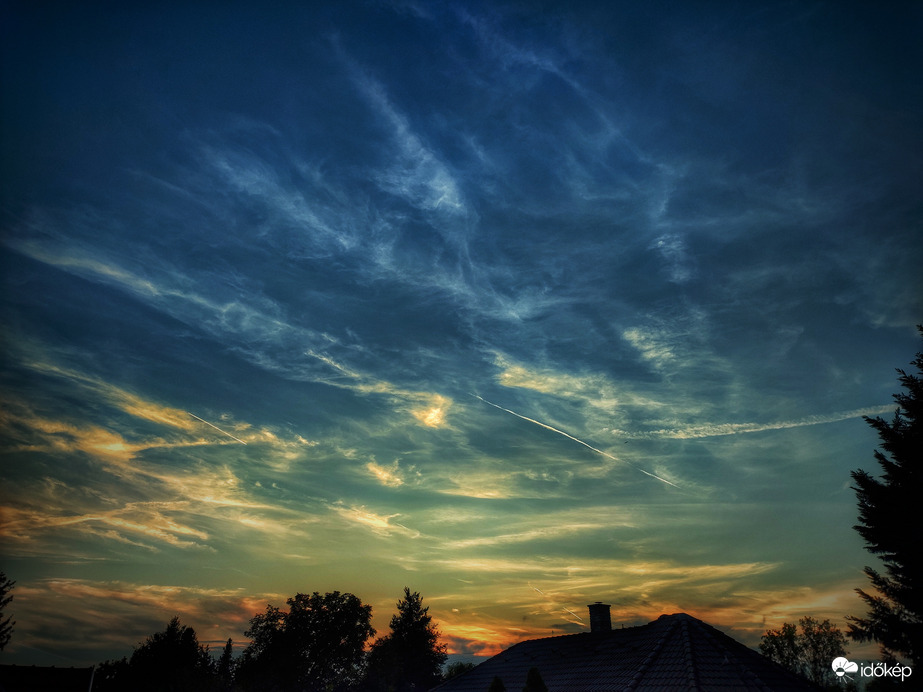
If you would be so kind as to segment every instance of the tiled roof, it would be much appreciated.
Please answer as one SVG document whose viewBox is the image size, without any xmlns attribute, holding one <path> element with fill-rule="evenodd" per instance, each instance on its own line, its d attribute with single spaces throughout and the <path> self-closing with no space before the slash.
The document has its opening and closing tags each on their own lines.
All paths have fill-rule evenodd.
<svg viewBox="0 0 923 692">
<path fill-rule="evenodd" d="M 646 625 L 601 632 L 575 634 L 524 641 L 487 660 L 470 671 L 439 686 L 439 692 L 486 692 L 495 676 L 501 678 L 507 691 L 518 692 L 524 687 L 529 668 L 536 667 L 550 692 L 579 691 L 585 692 L 625 690 L 663 691 L 688 690 L 818 690 L 814 685 L 711 626 L 687 614 L 663 615 Z"/>
</svg>

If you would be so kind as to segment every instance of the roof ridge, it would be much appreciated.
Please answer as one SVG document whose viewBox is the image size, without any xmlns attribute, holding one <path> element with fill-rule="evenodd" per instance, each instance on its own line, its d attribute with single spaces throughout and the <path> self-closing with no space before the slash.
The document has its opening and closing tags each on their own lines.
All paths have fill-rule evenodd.
<svg viewBox="0 0 923 692">
<path fill-rule="evenodd" d="M 641 682 L 645 673 L 650 667 L 653 662 L 659 655 L 664 646 L 669 635 L 681 620 L 670 615 L 661 615 L 658 619 L 648 624 L 655 625 L 662 620 L 666 622 L 665 629 L 658 639 L 645 659 L 638 668 L 632 679 L 626 687 L 627 690 L 635 690 Z"/>
<path fill-rule="evenodd" d="M 690 633 L 690 620 L 695 620 L 694 618 L 688 617 L 679 619 L 680 631 L 682 637 L 683 651 L 685 661 L 687 668 L 687 678 L 690 689 L 699 689 L 699 681 L 696 672 L 695 656 L 693 652 L 692 639 Z"/>
<path fill-rule="evenodd" d="M 771 692 L 772 688 L 765 683 L 753 669 L 734 652 L 727 642 L 729 640 L 733 645 L 749 652 L 757 653 L 713 626 L 695 618 L 689 618 L 695 622 L 702 635 L 711 645 L 717 651 L 723 652 L 726 661 L 737 669 L 744 680 L 748 678 L 764 692 Z"/>
</svg>

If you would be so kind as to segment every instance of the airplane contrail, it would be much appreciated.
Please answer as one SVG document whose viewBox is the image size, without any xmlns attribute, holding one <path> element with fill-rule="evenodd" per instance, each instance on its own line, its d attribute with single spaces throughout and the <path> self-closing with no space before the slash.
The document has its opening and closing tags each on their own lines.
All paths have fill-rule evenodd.
<svg viewBox="0 0 923 692">
<path fill-rule="evenodd" d="M 529 582 L 529 586 L 535 591 L 550 601 L 552 605 L 556 606 L 557 604 L 544 592 L 540 589 Z M 570 614 L 582 623 L 585 621 L 573 611 L 565 606 L 561 606 L 562 610 Z"/>
<path fill-rule="evenodd" d="M 247 443 L 222 429 L 215 425 L 187 411 L 189 415 L 196 419 L 217 430 L 227 436 L 242 444 L 246 445 Z"/>
<path fill-rule="evenodd" d="M 582 623 L 584 622 L 583 618 L 582 618 L 573 611 L 566 607 L 562 606 L 563 610 L 564 610 L 570 614 Z"/>
<path fill-rule="evenodd" d="M 655 474 L 623 460 L 593 446 L 563 431 L 531 418 L 522 415 L 516 412 L 493 403 L 476 394 L 472 394 L 472 396 L 491 406 L 546 429 L 563 436 L 584 446 L 593 451 L 614 461 L 626 464 L 646 475 L 681 490 L 681 487 L 670 481 Z"/>
</svg>

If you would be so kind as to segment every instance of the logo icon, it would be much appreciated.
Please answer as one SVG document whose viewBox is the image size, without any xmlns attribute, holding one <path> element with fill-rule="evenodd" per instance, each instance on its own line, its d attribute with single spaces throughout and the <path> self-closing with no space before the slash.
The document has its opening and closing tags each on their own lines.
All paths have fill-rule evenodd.
<svg viewBox="0 0 923 692">
<path fill-rule="evenodd" d="M 850 661 L 843 657 L 839 657 L 834 659 L 831 665 L 834 672 L 838 677 L 842 677 L 848 673 L 855 673 L 859 671 L 859 664 Z"/>
</svg>

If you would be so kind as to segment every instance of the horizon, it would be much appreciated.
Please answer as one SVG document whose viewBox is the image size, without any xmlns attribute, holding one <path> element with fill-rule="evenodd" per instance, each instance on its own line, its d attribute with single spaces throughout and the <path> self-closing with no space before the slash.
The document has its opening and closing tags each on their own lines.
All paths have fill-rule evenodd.
<svg viewBox="0 0 923 692">
<path fill-rule="evenodd" d="M 740 8 L 698 3 L 660 10 L 629 3 L 380 2 L 72 7 L 67 3 L 9 2 L 2 11 L 2 372 L 0 569 L 16 582 L 8 612 L 17 623 L 2 663 L 83 666 L 121 657 L 176 615 L 216 652 L 230 636 L 238 653 L 250 617 L 299 593 L 351 592 L 373 607 L 373 626 L 382 636 L 404 586 L 420 593 L 454 658 L 490 655 L 524 639 L 589 630 L 586 603 L 610 603 L 614 628 L 684 611 L 753 647 L 765 631 L 809 615 L 846 629 L 845 616 L 863 614 L 864 565 L 878 565 L 854 529 L 858 510 L 849 471 L 877 472 L 878 437 L 862 416 L 893 416 L 898 375 L 921 349 L 916 325 L 923 322 L 923 238 L 919 198 L 923 121 L 919 6 L 767 2 Z M 850 643 L 850 651 L 877 658 L 877 646 Z"/>
</svg>

